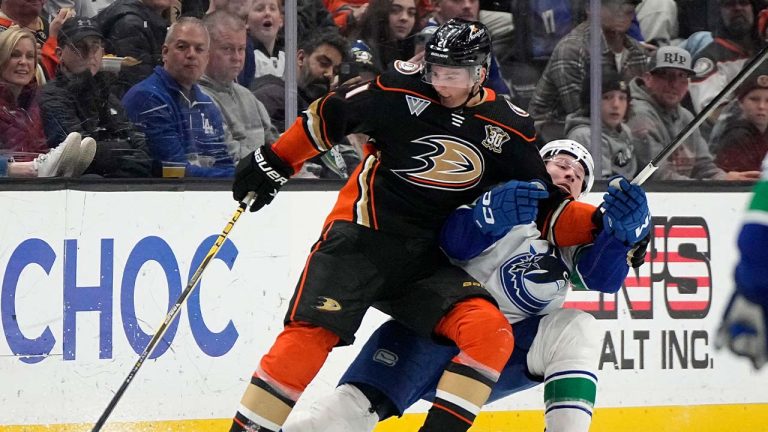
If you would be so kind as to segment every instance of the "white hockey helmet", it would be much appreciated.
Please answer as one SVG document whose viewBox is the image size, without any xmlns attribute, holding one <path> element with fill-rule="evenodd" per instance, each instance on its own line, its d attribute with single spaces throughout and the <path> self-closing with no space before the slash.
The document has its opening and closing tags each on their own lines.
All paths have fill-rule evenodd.
<svg viewBox="0 0 768 432">
<path fill-rule="evenodd" d="M 581 196 L 586 195 L 592 188 L 594 181 L 594 164 L 593 159 L 589 151 L 582 145 L 574 140 L 566 139 L 561 139 L 549 142 L 540 149 L 540 155 L 546 161 L 559 154 L 566 154 L 571 156 L 584 167 L 585 174 Z"/>
</svg>

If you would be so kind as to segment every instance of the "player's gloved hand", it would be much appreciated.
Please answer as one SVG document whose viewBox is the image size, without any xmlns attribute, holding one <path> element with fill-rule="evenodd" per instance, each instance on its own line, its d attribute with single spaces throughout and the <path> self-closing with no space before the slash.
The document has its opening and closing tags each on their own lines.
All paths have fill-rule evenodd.
<svg viewBox="0 0 768 432">
<path fill-rule="evenodd" d="M 718 330 L 715 342 L 716 348 L 720 349 L 724 346 L 737 355 L 747 357 L 751 360 L 755 369 L 761 368 L 768 360 L 768 335 L 766 331 L 766 319 L 768 315 L 766 307 L 751 301 L 735 291 L 725 311 L 721 325 Z"/>
<path fill-rule="evenodd" d="M 605 211 L 603 215 L 604 229 L 626 245 L 635 245 L 649 233 L 651 225 L 651 218 L 645 193 L 640 186 L 630 184 L 624 177 L 616 177 L 610 181 L 608 190 L 604 197 L 604 201 L 602 206 Z"/>
<path fill-rule="evenodd" d="M 234 200 L 243 201 L 249 192 L 255 192 L 255 197 L 249 211 L 255 212 L 271 202 L 281 187 L 285 184 L 292 173 L 292 168 L 284 162 L 271 150 L 271 146 L 265 145 L 258 148 L 252 153 L 240 160 L 235 171 L 235 177 L 232 188 Z"/>
<path fill-rule="evenodd" d="M 529 182 L 512 180 L 496 187 L 482 195 L 477 201 L 473 211 L 473 218 L 483 233 L 498 236 L 504 235 L 508 230 L 517 225 L 530 223 L 536 219 L 539 200 L 547 198 L 549 195 L 544 184 L 538 181 Z"/>
<path fill-rule="evenodd" d="M 632 247 L 627 254 L 627 263 L 630 267 L 634 268 L 638 268 L 642 266 L 645 262 L 645 258 L 647 253 L 647 249 L 651 238 L 650 233 L 641 239 Z"/>
</svg>

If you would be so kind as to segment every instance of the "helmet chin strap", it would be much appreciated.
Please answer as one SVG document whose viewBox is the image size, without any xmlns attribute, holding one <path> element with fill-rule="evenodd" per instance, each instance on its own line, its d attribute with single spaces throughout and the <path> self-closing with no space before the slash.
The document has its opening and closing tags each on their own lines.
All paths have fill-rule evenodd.
<svg viewBox="0 0 768 432">
<path fill-rule="evenodd" d="M 481 85 L 480 84 L 478 80 L 477 82 L 475 82 L 466 99 L 458 108 L 458 109 L 462 109 L 467 106 L 468 103 L 476 96 L 484 91 Z"/>
</svg>

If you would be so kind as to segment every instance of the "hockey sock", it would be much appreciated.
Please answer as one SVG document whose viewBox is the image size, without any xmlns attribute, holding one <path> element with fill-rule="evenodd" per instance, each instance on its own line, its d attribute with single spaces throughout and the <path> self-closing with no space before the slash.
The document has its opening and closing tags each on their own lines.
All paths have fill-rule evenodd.
<svg viewBox="0 0 768 432">
<path fill-rule="evenodd" d="M 514 340 L 509 323 L 500 311 L 488 301 L 480 298 L 474 298 L 459 303 L 438 323 L 435 332 L 454 341 L 461 351 L 451 362 L 440 379 L 436 391 L 436 395 L 421 432 L 465 432 L 471 427 L 476 416 L 487 399 L 511 353 L 514 345 Z"/>
<path fill-rule="evenodd" d="M 595 375 L 587 371 L 571 370 L 556 373 L 546 378 L 544 390 L 545 408 L 545 420 L 547 432 L 585 432 L 589 430 L 596 396 L 597 381 Z"/>
<path fill-rule="evenodd" d="M 338 336 L 328 330 L 306 323 L 290 322 L 278 337 L 271 349 L 262 359 L 259 367 L 254 374 L 241 402 L 240 407 L 233 420 L 231 432 L 251 431 L 268 432 L 277 432 L 289 414 L 295 402 L 320 369 L 330 351 L 339 341 Z"/>
</svg>

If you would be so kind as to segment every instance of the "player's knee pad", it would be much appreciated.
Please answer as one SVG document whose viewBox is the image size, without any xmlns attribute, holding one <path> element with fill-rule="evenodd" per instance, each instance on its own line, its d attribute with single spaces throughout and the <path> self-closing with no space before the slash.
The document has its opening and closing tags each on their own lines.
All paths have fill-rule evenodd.
<svg viewBox="0 0 768 432">
<path fill-rule="evenodd" d="M 296 400 L 319 371 L 332 348 L 339 342 L 339 337 L 329 330 L 308 323 L 298 322 L 290 322 L 280 334 L 270 350 L 262 359 L 256 375 L 271 386 L 292 399 Z"/>
<path fill-rule="evenodd" d="M 460 302 L 441 320 L 435 330 L 436 334 L 446 337 L 454 341 L 461 351 L 459 361 L 479 370 L 489 369 L 497 376 L 504 367 L 514 347 L 514 339 L 509 322 L 496 306 L 484 298 L 472 298 Z"/>
<path fill-rule="evenodd" d="M 539 330 L 528 356 L 529 369 L 532 374 L 542 376 L 565 370 L 582 370 L 593 371 L 600 354 L 600 343 L 602 336 L 596 321 L 592 315 L 573 309 L 559 309 L 542 318 L 539 326 Z"/>
</svg>

